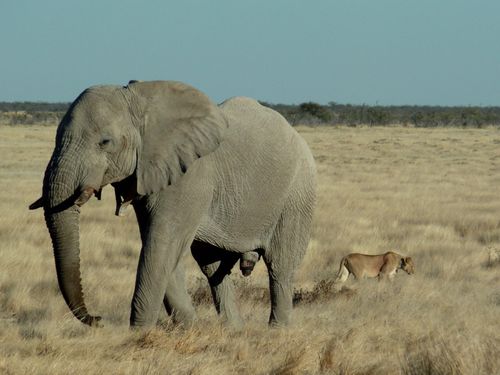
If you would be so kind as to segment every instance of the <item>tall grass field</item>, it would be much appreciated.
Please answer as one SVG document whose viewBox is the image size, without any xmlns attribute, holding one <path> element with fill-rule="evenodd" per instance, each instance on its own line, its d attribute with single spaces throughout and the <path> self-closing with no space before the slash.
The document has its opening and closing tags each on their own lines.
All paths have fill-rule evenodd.
<svg viewBox="0 0 500 375">
<path fill-rule="evenodd" d="M 82 210 L 80 223 L 83 288 L 90 313 L 103 316 L 104 328 L 91 329 L 78 322 L 69 311 L 58 289 L 50 239 L 44 223 L 42 210 L 30 211 L 26 207 L 40 196 L 43 173 L 53 148 L 56 126 L 0 127 L 0 374 L 360 374 L 500 374 L 500 128 L 468 129 L 423 129 L 400 127 L 297 127 L 314 152 L 318 170 L 318 198 L 310 247 L 296 277 L 296 303 L 289 328 L 269 329 L 267 325 L 270 310 L 267 272 L 261 260 L 250 277 L 242 277 L 236 265 L 231 275 L 234 280 L 245 325 L 240 331 L 219 324 L 206 281 L 189 253 L 185 257 L 188 285 L 200 319 L 190 328 L 174 326 L 165 314 L 157 328 L 148 332 L 129 331 L 128 322 L 140 246 L 139 235 L 133 212 L 122 218 L 114 217 L 114 195 L 111 187 L 104 189 L 102 201 L 92 199 Z M 414 276 L 399 272 L 392 283 L 370 279 L 357 282 L 349 279 L 340 291 L 332 287 L 342 256 L 352 252 L 375 254 L 392 250 L 413 257 L 416 269 Z"/>
</svg>

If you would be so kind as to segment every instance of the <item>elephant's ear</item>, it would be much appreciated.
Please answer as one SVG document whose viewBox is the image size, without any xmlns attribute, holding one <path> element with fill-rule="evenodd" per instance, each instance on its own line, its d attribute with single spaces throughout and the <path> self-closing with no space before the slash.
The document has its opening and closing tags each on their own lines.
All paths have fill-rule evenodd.
<svg viewBox="0 0 500 375">
<path fill-rule="evenodd" d="M 142 110 L 141 116 L 143 120 L 141 127 L 142 144 L 139 148 L 136 173 L 138 194 L 143 195 L 158 191 L 167 186 L 176 182 L 187 170 L 195 160 L 208 154 L 215 150 L 220 143 L 227 123 L 217 106 L 205 95 L 199 91 L 187 85 L 178 82 L 164 81 L 138 82 L 128 86 L 141 104 Z"/>
</svg>

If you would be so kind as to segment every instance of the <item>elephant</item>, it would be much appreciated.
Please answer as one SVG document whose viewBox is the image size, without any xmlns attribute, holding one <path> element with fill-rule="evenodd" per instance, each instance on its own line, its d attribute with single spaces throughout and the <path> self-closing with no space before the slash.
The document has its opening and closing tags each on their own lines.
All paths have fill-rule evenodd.
<svg viewBox="0 0 500 375">
<path fill-rule="evenodd" d="M 316 169 L 313 156 L 305 141 L 280 114 L 250 98 L 234 97 L 218 105 L 194 87 L 177 81 L 132 81 L 125 85 L 100 85 L 87 88 L 74 100 L 58 125 L 53 153 L 44 173 L 41 196 L 29 209 L 43 208 L 45 220 L 52 242 L 59 289 L 73 315 L 83 323 L 92 326 L 100 326 L 101 317 L 88 314 L 81 283 L 79 232 L 79 215 L 81 207 L 94 195 L 100 198 L 101 189 L 107 185 L 115 187 L 117 215 L 129 204 L 133 207 L 138 224 L 142 246 L 138 263 L 130 316 L 130 327 L 150 327 L 157 324 L 159 313 L 164 308 L 174 321 L 183 324 L 191 324 L 197 316 L 186 286 L 182 258 L 189 250 L 208 280 L 216 309 L 221 319 L 231 325 L 241 325 L 242 321 L 235 302 L 234 286 L 228 274 L 239 259 L 242 271 L 246 275 L 261 256 L 268 269 L 271 307 L 270 326 L 283 326 L 289 323 L 292 306 L 292 285 L 295 272 L 304 256 L 309 241 L 316 196 Z"/>
</svg>

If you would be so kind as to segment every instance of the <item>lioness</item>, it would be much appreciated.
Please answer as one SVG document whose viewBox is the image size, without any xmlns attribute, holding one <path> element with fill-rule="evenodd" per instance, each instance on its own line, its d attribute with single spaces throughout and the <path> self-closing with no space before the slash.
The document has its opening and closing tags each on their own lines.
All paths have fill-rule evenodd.
<svg viewBox="0 0 500 375">
<path fill-rule="evenodd" d="M 384 254 L 376 255 L 370 255 L 355 253 L 350 254 L 341 259 L 338 275 L 334 283 L 342 283 L 346 281 L 350 274 L 353 274 L 356 279 L 367 277 L 377 277 L 381 280 L 387 277 L 392 280 L 396 272 L 401 268 L 409 274 L 414 274 L 414 264 L 411 257 L 406 257 L 391 251 Z"/>
</svg>

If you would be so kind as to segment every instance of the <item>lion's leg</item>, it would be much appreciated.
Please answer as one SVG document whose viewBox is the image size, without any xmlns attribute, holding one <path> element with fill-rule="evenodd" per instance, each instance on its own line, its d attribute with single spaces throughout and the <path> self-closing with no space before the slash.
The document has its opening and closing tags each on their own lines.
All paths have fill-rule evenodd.
<svg viewBox="0 0 500 375">
<path fill-rule="evenodd" d="M 346 266 L 342 263 L 339 270 L 336 280 L 333 282 L 336 284 L 344 283 L 348 278 L 350 273 Z"/>
<path fill-rule="evenodd" d="M 391 270 L 391 266 L 390 266 L 389 262 L 385 262 L 381 268 L 381 269 L 378 276 L 378 281 L 387 280 L 387 279 L 391 281 L 393 280 L 395 274 L 395 270 Z"/>
</svg>

